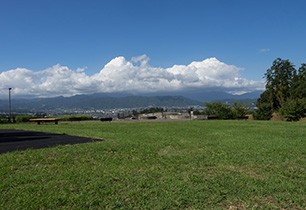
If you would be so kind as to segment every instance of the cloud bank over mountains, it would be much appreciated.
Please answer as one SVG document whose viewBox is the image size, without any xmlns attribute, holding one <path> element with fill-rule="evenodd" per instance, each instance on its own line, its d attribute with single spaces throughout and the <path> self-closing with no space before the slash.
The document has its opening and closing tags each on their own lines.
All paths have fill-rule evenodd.
<svg viewBox="0 0 306 210">
<path fill-rule="evenodd" d="M 126 92 L 132 94 L 143 94 L 163 92 L 180 92 L 188 90 L 196 90 L 200 91 L 211 90 L 218 90 L 236 95 L 264 89 L 264 81 L 258 81 L 248 80 L 240 76 L 240 72 L 244 69 L 232 65 L 228 65 L 214 58 L 209 58 L 202 61 L 196 61 L 192 62 L 188 65 L 175 65 L 170 68 L 153 67 L 148 64 L 149 58 L 145 55 L 137 57 L 133 57 L 129 62 L 122 56 L 114 58 L 108 63 L 104 67 L 100 72 L 90 76 L 86 75 L 85 69 L 79 68 L 76 70 L 71 70 L 66 66 L 62 66 L 58 64 L 50 68 L 39 71 L 34 71 L 23 68 L 5 71 L 0 74 L 0 98 L 7 97 L 9 87 L 13 88 L 12 90 L 15 97 L 42 97 L 71 96 L 79 94 L 106 93 Z"/>
</svg>

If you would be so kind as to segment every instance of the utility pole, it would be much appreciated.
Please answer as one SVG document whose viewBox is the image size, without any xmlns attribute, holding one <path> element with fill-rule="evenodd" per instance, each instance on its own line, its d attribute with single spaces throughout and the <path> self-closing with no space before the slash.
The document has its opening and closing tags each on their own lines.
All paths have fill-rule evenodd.
<svg viewBox="0 0 306 210">
<path fill-rule="evenodd" d="M 9 117 L 8 122 L 11 123 L 11 89 L 13 88 L 9 88 Z"/>
</svg>

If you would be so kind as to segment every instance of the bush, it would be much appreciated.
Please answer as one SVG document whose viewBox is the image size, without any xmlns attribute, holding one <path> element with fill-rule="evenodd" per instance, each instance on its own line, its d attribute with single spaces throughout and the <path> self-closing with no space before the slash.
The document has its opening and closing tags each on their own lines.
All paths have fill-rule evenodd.
<svg viewBox="0 0 306 210">
<path fill-rule="evenodd" d="M 62 120 L 67 121 L 79 121 L 92 120 L 92 117 L 87 115 L 69 115 L 71 116 L 66 116 L 62 118 Z"/>
<path fill-rule="evenodd" d="M 195 115 L 204 115 L 205 113 L 198 110 L 194 110 L 193 113 Z"/>
<path fill-rule="evenodd" d="M 193 111 L 193 115 L 204 115 L 205 113 L 200 111 L 196 109 L 196 110 L 192 107 L 187 110 L 187 111 L 190 115 L 191 111 Z"/>
<path fill-rule="evenodd" d="M 26 115 L 21 115 L 19 116 L 18 116 L 15 118 L 16 122 L 29 122 L 29 120 L 34 118 L 34 117 Z"/>
<path fill-rule="evenodd" d="M 233 119 L 234 117 L 234 115 L 232 109 L 227 105 L 220 102 L 214 102 L 210 103 L 206 103 L 205 102 L 206 110 L 211 117 L 218 117 L 218 119 L 223 119 L 221 120 L 228 119 Z"/>
<path fill-rule="evenodd" d="M 263 103 L 258 105 L 257 104 L 257 108 L 254 112 L 253 117 L 255 120 L 270 120 L 272 117 L 273 111 L 270 104 L 268 103 Z"/>
<path fill-rule="evenodd" d="M 139 114 L 144 114 L 153 113 L 162 112 L 165 110 L 163 108 L 159 107 L 150 107 L 152 108 L 145 109 L 139 112 Z"/>
<path fill-rule="evenodd" d="M 288 121 L 297 121 L 304 117 L 305 117 L 306 109 L 306 100 L 304 99 L 299 99 L 293 100 L 295 99 L 290 99 L 286 101 L 279 110 L 279 113 L 282 117 L 287 118 Z"/>
<path fill-rule="evenodd" d="M 8 119 L 6 118 L 0 118 L 0 123 L 8 123 Z"/>
<path fill-rule="evenodd" d="M 249 109 L 249 105 L 243 105 L 243 104 L 241 101 L 240 103 L 234 102 L 233 106 L 232 107 L 233 116 L 235 119 L 241 117 L 245 117 L 245 116 L 247 113 Z"/>
</svg>

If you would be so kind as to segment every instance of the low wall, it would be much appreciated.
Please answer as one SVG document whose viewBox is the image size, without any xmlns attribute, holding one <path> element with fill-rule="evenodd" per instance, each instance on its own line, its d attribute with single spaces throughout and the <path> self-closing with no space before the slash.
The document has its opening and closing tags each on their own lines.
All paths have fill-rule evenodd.
<svg viewBox="0 0 306 210">
<path fill-rule="evenodd" d="M 185 119 L 202 120 L 207 120 L 208 118 L 208 116 L 206 115 L 194 115 L 191 117 L 189 113 L 183 113 L 169 112 L 166 112 L 162 113 L 156 113 L 140 114 L 138 117 L 139 120 L 155 119 L 159 119 L 159 120 L 163 119 L 167 119 L 178 120 L 182 119 L 187 120 Z"/>
</svg>

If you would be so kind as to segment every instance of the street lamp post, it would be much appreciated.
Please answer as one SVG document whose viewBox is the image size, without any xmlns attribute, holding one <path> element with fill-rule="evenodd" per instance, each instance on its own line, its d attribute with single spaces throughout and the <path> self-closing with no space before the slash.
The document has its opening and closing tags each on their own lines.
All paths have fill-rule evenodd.
<svg viewBox="0 0 306 210">
<path fill-rule="evenodd" d="M 9 88 L 9 117 L 8 122 L 11 123 L 11 89 L 13 88 Z"/>
</svg>

